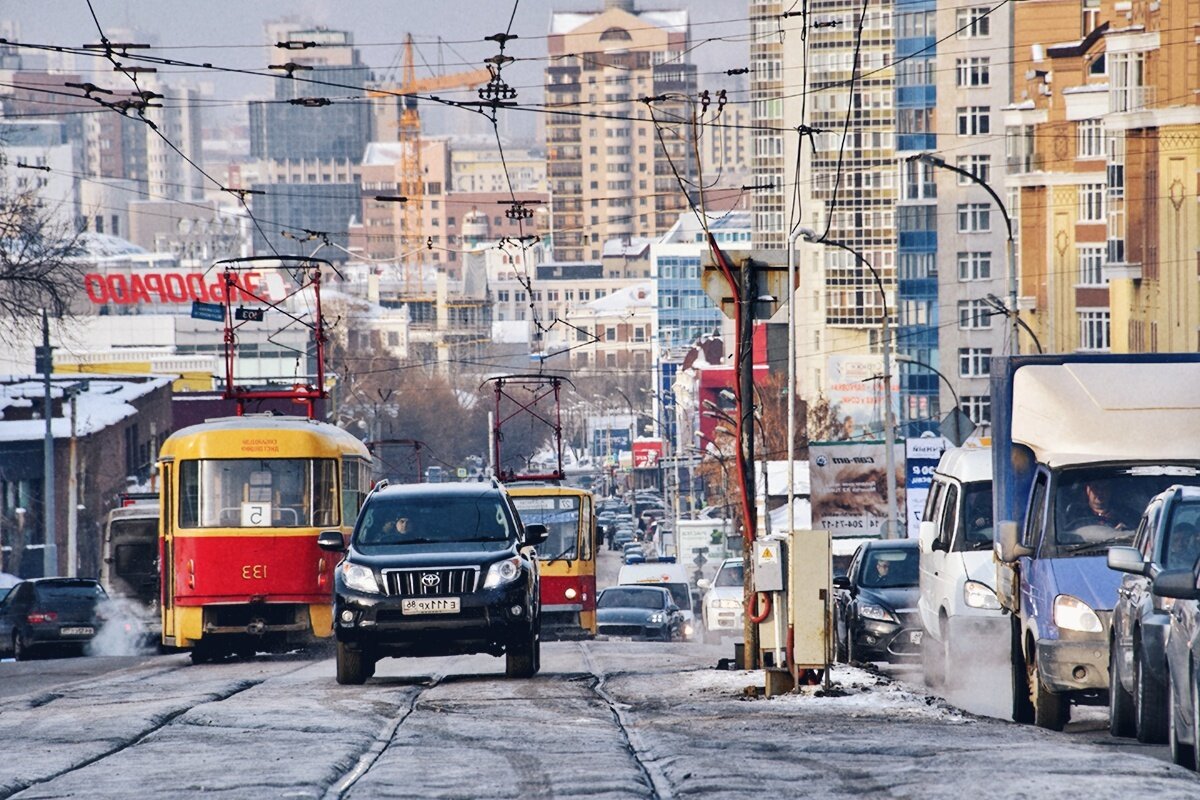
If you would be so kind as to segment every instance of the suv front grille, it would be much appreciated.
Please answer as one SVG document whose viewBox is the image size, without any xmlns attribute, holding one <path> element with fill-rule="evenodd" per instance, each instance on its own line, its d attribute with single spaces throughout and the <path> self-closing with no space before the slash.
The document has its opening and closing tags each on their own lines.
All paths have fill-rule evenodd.
<svg viewBox="0 0 1200 800">
<path fill-rule="evenodd" d="M 408 597 L 457 595 L 475 592 L 479 570 L 475 567 L 454 567 L 452 568 L 438 568 L 399 570 L 387 570 L 383 572 L 388 593 L 393 596 Z"/>
</svg>

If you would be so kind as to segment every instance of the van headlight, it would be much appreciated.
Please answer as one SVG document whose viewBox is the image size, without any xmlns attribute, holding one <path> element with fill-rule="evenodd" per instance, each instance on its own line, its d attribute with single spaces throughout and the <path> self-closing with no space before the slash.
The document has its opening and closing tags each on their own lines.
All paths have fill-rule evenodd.
<svg viewBox="0 0 1200 800">
<path fill-rule="evenodd" d="M 1091 633 L 1101 633 L 1103 629 L 1102 623 L 1094 610 L 1085 603 L 1077 598 L 1069 595 L 1057 595 L 1054 601 L 1053 608 L 1053 619 L 1056 626 L 1068 630 Z"/>
<path fill-rule="evenodd" d="M 375 594 L 379 593 L 379 588 L 373 572 L 370 568 L 363 565 L 355 564 L 344 560 L 340 568 L 344 585 L 348 588 L 356 591 Z"/>
<path fill-rule="evenodd" d="M 521 557 L 513 557 L 494 563 L 489 569 L 483 587 L 485 589 L 494 588 L 513 581 L 521 574 Z"/>
<path fill-rule="evenodd" d="M 994 591 L 984 583 L 972 580 L 964 582 L 963 591 L 963 597 L 965 605 L 972 608 L 991 610 L 999 610 L 1001 606 Z"/>
</svg>

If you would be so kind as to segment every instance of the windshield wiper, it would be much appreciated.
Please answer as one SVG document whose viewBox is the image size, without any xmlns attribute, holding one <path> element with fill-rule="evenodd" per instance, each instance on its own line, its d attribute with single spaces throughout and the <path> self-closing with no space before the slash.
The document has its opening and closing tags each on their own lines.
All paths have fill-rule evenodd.
<svg viewBox="0 0 1200 800">
<path fill-rule="evenodd" d="M 551 558 L 545 562 L 547 565 L 551 564 L 555 561 L 563 558 L 574 550 L 575 546 L 576 545 L 572 544 L 566 549 L 557 555 Z M 571 559 L 564 559 L 569 561 Z"/>
<path fill-rule="evenodd" d="M 1094 542 L 1084 542 L 1071 545 L 1064 548 L 1067 553 L 1077 553 L 1099 548 L 1108 548 L 1115 545 L 1127 544 L 1130 540 L 1130 536 L 1122 536 Z"/>
</svg>

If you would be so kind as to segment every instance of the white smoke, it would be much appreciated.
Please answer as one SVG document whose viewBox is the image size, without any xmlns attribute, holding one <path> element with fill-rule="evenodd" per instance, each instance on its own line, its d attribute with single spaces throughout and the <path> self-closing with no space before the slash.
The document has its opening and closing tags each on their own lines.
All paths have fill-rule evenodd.
<svg viewBox="0 0 1200 800">
<path fill-rule="evenodd" d="M 97 605 L 97 620 L 100 626 L 88 649 L 88 654 L 96 656 L 133 656 L 153 653 L 154 638 L 148 623 L 150 612 L 138 602 L 124 598 L 109 598 Z"/>
</svg>

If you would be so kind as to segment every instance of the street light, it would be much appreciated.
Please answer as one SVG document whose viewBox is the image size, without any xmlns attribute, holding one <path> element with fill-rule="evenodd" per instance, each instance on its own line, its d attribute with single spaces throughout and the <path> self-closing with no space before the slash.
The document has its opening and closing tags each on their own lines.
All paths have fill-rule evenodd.
<svg viewBox="0 0 1200 800">
<path fill-rule="evenodd" d="M 885 456 L 886 484 L 889 520 L 888 538 L 898 537 L 898 512 L 896 498 L 897 491 L 895 469 L 894 436 L 895 425 L 891 395 L 891 353 L 889 323 L 889 313 L 885 289 L 879 273 L 859 252 L 843 242 L 826 239 L 811 229 L 797 227 L 794 233 L 811 243 L 832 245 L 849 253 L 874 277 L 879 293 L 882 306 L 880 321 L 882 336 L 883 363 Z"/>
<path fill-rule="evenodd" d="M 944 382 L 954 399 L 955 408 L 960 406 L 960 400 L 954 387 L 950 380 L 941 372 L 929 364 L 907 355 L 898 353 L 895 357 L 896 361 L 910 364 L 927 369 L 934 373 Z"/>
<path fill-rule="evenodd" d="M 1016 355 L 1020 353 L 1018 328 L 1023 326 L 1032 336 L 1032 331 L 1020 323 L 1017 300 L 1018 283 L 1016 269 L 1012 222 L 1005 204 L 993 188 L 974 173 L 951 164 L 944 159 L 931 153 L 912 154 L 905 159 L 909 162 L 918 161 L 933 167 L 942 168 L 964 177 L 985 189 L 995 202 L 1005 222 L 1007 235 L 1006 242 L 1009 290 L 1009 300 L 1006 310 L 1007 315 L 1012 319 L 1012 353 Z M 1041 353 L 1040 343 L 1036 344 Z"/>
</svg>

